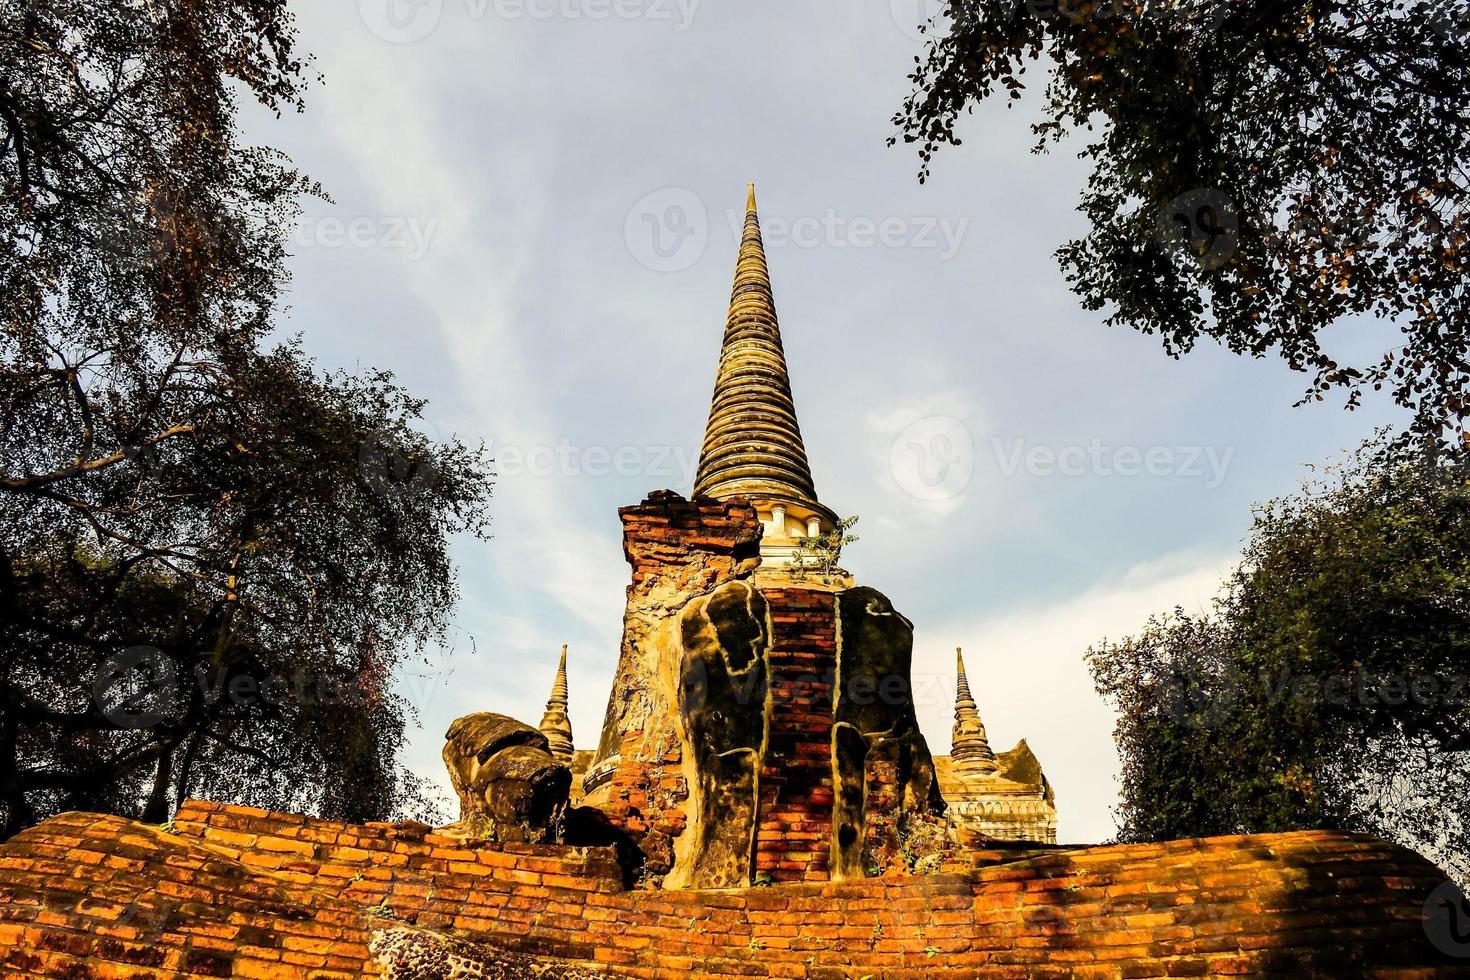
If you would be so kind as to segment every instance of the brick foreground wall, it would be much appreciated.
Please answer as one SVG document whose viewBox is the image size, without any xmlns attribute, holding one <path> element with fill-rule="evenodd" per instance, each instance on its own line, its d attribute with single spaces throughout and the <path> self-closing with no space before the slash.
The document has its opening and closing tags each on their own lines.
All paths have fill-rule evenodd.
<svg viewBox="0 0 1470 980">
<path fill-rule="evenodd" d="M 1370 839 L 1321 832 L 1064 850 L 960 873 L 831 884 L 792 884 L 734 892 L 623 892 L 610 852 L 598 849 L 457 843 L 414 824 L 353 826 L 208 803 L 189 803 L 168 832 L 96 814 L 65 814 L 0 845 L 0 971 L 5 977 L 158 978 L 223 976 L 334 979 L 380 975 L 366 949 L 373 930 L 400 925 L 424 927 L 548 960 L 587 964 L 607 976 L 656 978 L 715 977 L 857 978 L 1130 977 L 1253 975 L 1422 978 L 1470 976 L 1470 962 L 1450 960 L 1428 945 L 1420 919 L 1424 901 L 1443 876 L 1408 850 Z"/>
</svg>

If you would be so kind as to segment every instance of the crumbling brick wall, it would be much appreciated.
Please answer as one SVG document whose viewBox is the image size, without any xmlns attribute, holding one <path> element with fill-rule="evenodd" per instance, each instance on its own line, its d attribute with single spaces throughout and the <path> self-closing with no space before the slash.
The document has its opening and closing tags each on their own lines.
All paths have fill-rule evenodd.
<svg viewBox="0 0 1470 980">
<path fill-rule="evenodd" d="M 710 892 L 623 891 L 610 850 L 466 843 L 439 837 L 420 824 L 355 826 L 215 804 L 188 804 L 169 833 L 110 817 L 67 813 L 0 845 L 0 976 L 154 980 L 219 976 L 335 980 L 380 974 L 366 947 L 374 931 L 387 927 L 421 927 L 554 963 L 581 964 L 610 977 L 772 977 L 842 980 L 871 976 L 902 978 L 1125 978 L 1229 975 L 1362 976 L 1405 979 L 1467 976 L 1467 964 L 1428 943 L 1421 918 L 1428 896 L 1444 882 L 1442 873 L 1409 850 L 1361 836 L 1314 832 L 1062 850 L 960 873 Z"/>
<path fill-rule="evenodd" d="M 584 778 L 585 803 L 602 809 L 616 825 L 642 838 L 652 876 L 667 871 L 673 860 L 673 840 L 683 831 L 688 790 L 668 664 L 662 662 L 657 636 L 668 620 L 691 599 L 730 581 L 749 577 L 759 565 L 760 523 L 753 508 L 742 503 L 707 500 L 689 501 L 669 491 L 658 491 L 639 505 L 619 510 L 624 529 L 624 554 L 632 569 L 621 650 L 597 754 Z"/>
</svg>

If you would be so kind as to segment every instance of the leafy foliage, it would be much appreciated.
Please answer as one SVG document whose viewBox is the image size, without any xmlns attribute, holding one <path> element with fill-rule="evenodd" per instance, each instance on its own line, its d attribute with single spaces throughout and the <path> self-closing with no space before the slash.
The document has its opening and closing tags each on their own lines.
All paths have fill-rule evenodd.
<svg viewBox="0 0 1470 980">
<path fill-rule="evenodd" d="M 1470 498 L 1470 457 L 1424 454 L 1382 435 L 1301 493 L 1260 507 L 1245 557 L 1209 616 L 1175 613 L 1151 620 L 1139 635 L 1088 651 L 1098 690 L 1119 708 L 1117 738 L 1123 761 L 1122 837 L 1141 840 L 1325 826 L 1374 833 L 1421 848 L 1462 878 L 1470 876 Z"/>
<path fill-rule="evenodd" d="M 842 550 L 846 546 L 857 542 L 859 538 L 849 533 L 859 520 L 858 516 L 850 516 L 840 520 L 834 528 L 817 535 L 799 538 L 792 555 L 790 566 L 793 576 L 799 580 L 813 576 L 826 585 L 832 582 L 843 573 L 838 565 Z"/>
<path fill-rule="evenodd" d="M 1170 356 L 1179 357 L 1205 336 L 1258 359 L 1274 351 L 1292 368 L 1312 375 L 1304 401 L 1340 391 L 1354 408 L 1368 389 L 1389 388 L 1424 436 L 1460 428 L 1466 413 L 1470 308 L 1467 293 L 1467 165 L 1470 161 L 1470 12 L 1460 0 L 1300 0 L 1290 3 L 1252 3 L 1245 0 L 951 0 L 911 78 L 915 88 L 895 118 L 901 139 L 918 145 L 924 179 L 940 146 L 960 143 L 960 117 L 988 97 L 1021 98 L 1027 64 L 1044 60 L 1049 66 L 1037 151 L 1073 132 L 1085 133 L 1081 155 L 1095 165 L 1080 202 L 1090 230 L 1057 251 L 1070 283 L 1088 310 L 1110 309 L 1108 322 L 1158 335 Z M 1393 324 L 1398 340 L 1357 364 L 1341 363 L 1324 336 L 1329 326 L 1368 315 Z"/>
<path fill-rule="evenodd" d="M 284 274 L 283 243 L 300 194 L 314 189 L 275 151 L 238 145 L 235 99 L 252 97 L 274 111 L 300 106 L 305 76 L 285 0 L 49 0 L 0 6 L 0 420 L 0 833 L 10 833 L 56 810 L 87 807 L 160 821 L 188 794 L 309 810 L 346 819 L 382 818 L 423 801 L 396 761 L 409 708 L 389 687 L 393 670 L 409 652 L 441 639 L 457 591 L 447 543 L 455 532 L 483 533 L 489 481 L 482 453 L 455 442 L 434 446 L 410 427 L 424 406 L 383 375 L 322 375 L 294 342 L 267 346 Z"/>
</svg>

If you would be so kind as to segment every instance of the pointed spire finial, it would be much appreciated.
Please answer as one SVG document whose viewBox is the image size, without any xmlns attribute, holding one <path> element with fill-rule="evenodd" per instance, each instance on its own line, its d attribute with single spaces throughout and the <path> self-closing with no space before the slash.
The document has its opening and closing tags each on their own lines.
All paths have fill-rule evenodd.
<svg viewBox="0 0 1470 980">
<path fill-rule="evenodd" d="M 835 525 L 835 514 L 818 502 L 796 414 L 764 249 L 752 181 L 748 186 L 746 212 L 712 402 L 694 487 L 694 495 L 724 499 L 740 496 L 792 504 L 814 511 Z"/>
<path fill-rule="evenodd" d="M 568 645 L 563 643 L 559 665 L 551 693 L 546 705 L 546 711 L 538 729 L 547 737 L 551 755 L 564 763 L 570 763 L 574 751 L 572 729 L 567 711 L 569 704 L 567 677 L 567 655 Z"/>
<path fill-rule="evenodd" d="M 957 648 L 957 679 L 955 721 L 952 732 L 951 757 L 957 772 L 969 774 L 987 774 L 995 772 L 997 768 L 995 756 L 988 742 L 988 737 L 969 687 L 961 648 Z"/>
<path fill-rule="evenodd" d="M 963 658 L 962 648 L 956 647 L 957 661 L 957 719 L 959 715 L 960 704 L 967 704 L 970 711 L 976 711 L 978 716 L 977 708 L 970 691 Z"/>
</svg>

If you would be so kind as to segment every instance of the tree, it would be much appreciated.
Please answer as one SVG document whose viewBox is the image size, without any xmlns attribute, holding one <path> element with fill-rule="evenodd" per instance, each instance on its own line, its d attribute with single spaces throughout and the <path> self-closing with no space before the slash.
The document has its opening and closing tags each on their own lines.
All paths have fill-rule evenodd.
<svg viewBox="0 0 1470 980">
<path fill-rule="evenodd" d="M 1123 840 L 1142 840 L 1325 827 L 1369 832 L 1408 844 L 1439 858 L 1461 881 L 1470 875 L 1470 488 L 1470 458 L 1462 451 L 1429 455 L 1382 434 L 1300 493 L 1259 507 L 1245 556 L 1209 615 L 1174 613 L 1151 620 L 1138 636 L 1092 648 L 1088 655 L 1098 690 L 1118 708 L 1117 740 L 1123 762 L 1121 819 Z"/>
<path fill-rule="evenodd" d="M 454 441 L 435 446 L 411 428 L 424 407 L 382 372 L 360 377 L 318 372 L 296 341 L 267 345 L 285 272 L 283 243 L 300 194 L 314 189 L 275 151 L 239 145 L 234 125 L 238 94 L 277 110 L 300 106 L 306 77 L 284 0 L 51 0 L 7 4 L 0 14 L 0 429 L 0 835 L 64 808 L 94 808 L 158 821 L 189 793 L 311 810 L 346 819 L 382 818 L 415 802 L 415 786 L 396 761 L 409 708 L 389 687 L 394 668 L 410 653 L 442 638 L 457 591 L 447 543 L 456 532 L 484 533 L 490 479 L 482 453 Z"/>
<path fill-rule="evenodd" d="M 960 143 L 959 117 L 989 97 L 1020 100 L 1027 63 L 1045 58 L 1050 65 L 1036 150 L 1084 129 L 1082 156 L 1094 165 L 1079 204 L 1090 230 L 1056 252 L 1069 282 L 1087 310 L 1109 309 L 1108 321 L 1159 336 L 1168 354 L 1178 358 L 1204 336 L 1257 359 L 1274 352 L 1293 369 L 1312 375 L 1303 402 L 1338 390 L 1354 408 L 1368 389 L 1389 388 L 1421 436 L 1457 435 L 1469 410 L 1470 302 L 1466 286 L 1470 139 L 1470 13 L 1459 0 L 1300 0 L 1287 4 L 1233 0 L 947 0 L 947 29 L 933 24 L 931 45 L 910 76 L 915 88 L 894 120 L 901 139 L 918 145 L 924 180 L 940 147 Z M 1383 352 L 1352 364 L 1328 342 L 1327 328 L 1356 316 L 1376 316 L 1399 335 Z"/>
</svg>

